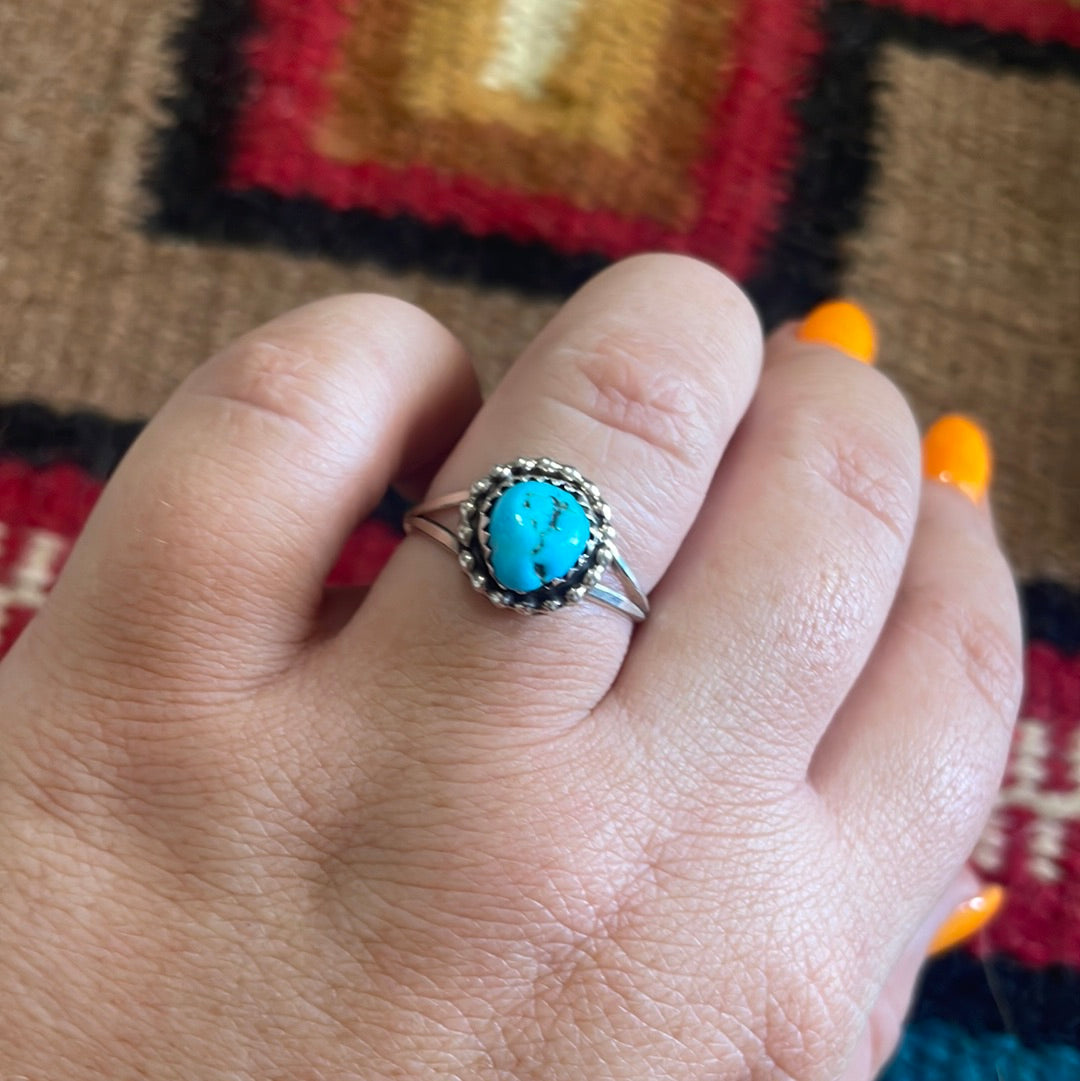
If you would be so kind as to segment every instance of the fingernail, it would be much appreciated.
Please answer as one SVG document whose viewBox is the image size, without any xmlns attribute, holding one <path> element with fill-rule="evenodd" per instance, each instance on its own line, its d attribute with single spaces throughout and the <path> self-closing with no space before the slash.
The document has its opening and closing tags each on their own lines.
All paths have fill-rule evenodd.
<svg viewBox="0 0 1080 1081">
<path fill-rule="evenodd" d="M 832 300 L 819 305 L 809 313 L 798 327 L 797 338 L 803 342 L 829 345 L 870 366 L 875 362 L 877 350 L 876 335 L 873 322 L 863 308 L 849 300 Z"/>
<path fill-rule="evenodd" d="M 974 502 L 979 503 L 986 494 L 992 474 L 992 455 L 989 440 L 984 431 L 973 420 L 958 414 L 950 414 L 940 418 L 929 428 L 923 439 L 923 472 L 925 477 L 953 485 L 961 490 Z"/>
<path fill-rule="evenodd" d="M 943 923 L 928 947 L 927 956 L 935 956 L 970 939 L 989 924 L 999 911 L 1005 898 L 1005 890 L 999 884 L 989 884 L 978 894 L 958 906 Z"/>
</svg>

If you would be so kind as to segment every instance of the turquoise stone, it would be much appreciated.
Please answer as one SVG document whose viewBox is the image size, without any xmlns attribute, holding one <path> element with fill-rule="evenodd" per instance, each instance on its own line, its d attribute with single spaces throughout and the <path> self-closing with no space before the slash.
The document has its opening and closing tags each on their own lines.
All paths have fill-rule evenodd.
<svg viewBox="0 0 1080 1081">
<path fill-rule="evenodd" d="M 504 588 L 520 593 L 529 593 L 567 574 L 585 550 L 590 535 L 590 524 L 583 508 L 572 495 L 551 483 L 532 480 L 515 484 L 498 497 L 491 511 L 489 528 L 490 562 L 493 575 Z"/>
</svg>

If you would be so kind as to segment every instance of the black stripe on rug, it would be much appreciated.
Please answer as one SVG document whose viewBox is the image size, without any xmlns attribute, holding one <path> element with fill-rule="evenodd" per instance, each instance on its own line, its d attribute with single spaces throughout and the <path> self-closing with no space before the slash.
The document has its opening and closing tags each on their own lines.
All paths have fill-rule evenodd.
<svg viewBox="0 0 1080 1081">
<path fill-rule="evenodd" d="M 1009 1033 L 1028 1045 L 1058 1044 L 1080 1048 L 1080 971 L 1064 965 L 1054 965 L 1039 969 L 1028 968 L 1015 961 L 1000 957 L 981 961 L 965 951 L 956 951 L 931 962 L 924 971 L 909 1023 L 914 1024 L 931 1020 L 944 1020 L 973 1034 L 992 1032 Z"/>
</svg>

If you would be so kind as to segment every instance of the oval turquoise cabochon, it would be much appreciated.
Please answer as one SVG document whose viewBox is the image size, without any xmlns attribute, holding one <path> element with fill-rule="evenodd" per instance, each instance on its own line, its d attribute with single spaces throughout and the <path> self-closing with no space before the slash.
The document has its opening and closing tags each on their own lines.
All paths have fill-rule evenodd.
<svg viewBox="0 0 1080 1081">
<path fill-rule="evenodd" d="M 584 509 L 571 494 L 551 483 L 531 480 L 516 483 L 498 497 L 491 511 L 489 527 L 490 564 L 493 575 L 503 587 L 518 593 L 530 593 L 566 575 L 582 555 L 589 540 L 590 524 Z"/>
</svg>

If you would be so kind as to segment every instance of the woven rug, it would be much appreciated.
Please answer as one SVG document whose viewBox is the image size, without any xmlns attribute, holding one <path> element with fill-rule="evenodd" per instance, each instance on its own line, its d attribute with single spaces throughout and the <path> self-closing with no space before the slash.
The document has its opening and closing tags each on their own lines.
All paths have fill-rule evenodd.
<svg viewBox="0 0 1080 1081">
<path fill-rule="evenodd" d="M 1027 630 L 1027 693 L 1007 776 L 973 864 L 1010 890 L 1006 911 L 976 943 L 931 964 L 889 1080 L 1080 1078 L 1080 0 L 489 0 L 37 0 L 0 6 L 0 518 L 0 653 L 40 606 L 103 483 L 147 417 L 191 367 L 240 332 L 308 299 L 350 289 L 386 291 L 429 308 L 468 344 L 486 387 L 579 283 L 616 258 L 650 248 L 691 253 L 718 265 L 746 284 L 769 327 L 832 295 L 851 295 L 872 312 L 882 331 L 882 366 L 906 391 L 921 422 L 960 409 L 985 422 L 998 454 L 994 509 L 1021 583 Z M 397 541 L 397 507 L 391 500 L 352 537 L 333 575 L 338 582 L 370 580 Z"/>
</svg>

